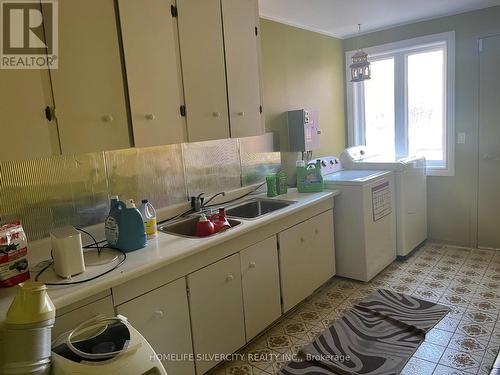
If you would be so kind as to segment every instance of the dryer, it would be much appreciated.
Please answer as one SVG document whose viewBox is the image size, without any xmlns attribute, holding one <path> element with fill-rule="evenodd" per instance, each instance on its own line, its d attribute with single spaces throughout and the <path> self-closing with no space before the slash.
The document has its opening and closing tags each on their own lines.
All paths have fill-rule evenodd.
<svg viewBox="0 0 500 375">
<path fill-rule="evenodd" d="M 422 244 L 427 238 L 427 193 L 425 157 L 413 157 L 401 158 L 382 156 L 371 150 L 366 146 L 355 146 L 346 149 L 340 154 L 340 161 L 345 169 L 362 170 L 387 170 L 394 171 L 395 189 L 396 222 L 397 244 L 397 255 L 405 257 Z"/>
<path fill-rule="evenodd" d="M 336 190 L 340 191 L 340 195 L 335 198 L 334 219 L 334 227 L 337 275 L 367 282 L 396 259 L 396 228 L 394 208 L 394 179 L 392 171 L 376 170 L 343 170 L 338 158 L 332 156 L 320 158 L 324 185 L 325 189 Z"/>
</svg>

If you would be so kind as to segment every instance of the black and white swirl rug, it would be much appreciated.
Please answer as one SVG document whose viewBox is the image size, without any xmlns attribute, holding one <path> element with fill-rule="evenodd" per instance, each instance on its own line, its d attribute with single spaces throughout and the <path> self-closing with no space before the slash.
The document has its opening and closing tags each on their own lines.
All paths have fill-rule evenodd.
<svg viewBox="0 0 500 375">
<path fill-rule="evenodd" d="M 436 325 L 449 311 L 448 307 L 387 290 L 380 289 L 356 305 L 327 329 L 310 344 L 301 349 L 301 353 L 304 360 L 291 362 L 280 371 L 280 375 L 299 375 L 348 374 L 371 375 L 398 375 L 402 369 L 424 340 L 426 332 Z"/>
</svg>

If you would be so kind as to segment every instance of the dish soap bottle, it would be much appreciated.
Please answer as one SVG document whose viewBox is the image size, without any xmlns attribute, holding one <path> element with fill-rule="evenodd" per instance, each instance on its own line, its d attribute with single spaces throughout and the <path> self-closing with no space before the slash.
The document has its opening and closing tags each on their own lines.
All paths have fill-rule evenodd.
<svg viewBox="0 0 500 375">
<path fill-rule="evenodd" d="M 139 210 L 142 216 L 145 227 L 146 233 L 148 239 L 154 238 L 158 235 L 157 226 L 156 211 L 152 204 L 146 199 L 143 199 Z"/>
<path fill-rule="evenodd" d="M 114 247 L 117 245 L 119 236 L 119 225 L 121 217 L 121 210 L 125 207 L 124 203 L 120 201 L 118 196 L 112 196 L 110 203 L 110 210 L 108 215 L 105 221 L 105 236 L 109 246 Z"/>
</svg>

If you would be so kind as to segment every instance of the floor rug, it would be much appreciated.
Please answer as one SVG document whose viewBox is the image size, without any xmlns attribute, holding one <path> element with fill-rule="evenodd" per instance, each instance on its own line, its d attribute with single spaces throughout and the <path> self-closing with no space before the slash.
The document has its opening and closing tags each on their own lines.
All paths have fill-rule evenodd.
<svg viewBox="0 0 500 375">
<path fill-rule="evenodd" d="M 302 361 L 293 361 L 279 372 L 283 375 L 291 375 L 306 374 L 310 375 L 337 374 L 380 375 L 398 375 L 402 369 L 424 340 L 426 332 L 436 325 L 449 311 L 448 307 L 387 290 L 379 289 L 356 305 L 327 329 L 310 344 L 301 349 Z"/>
</svg>

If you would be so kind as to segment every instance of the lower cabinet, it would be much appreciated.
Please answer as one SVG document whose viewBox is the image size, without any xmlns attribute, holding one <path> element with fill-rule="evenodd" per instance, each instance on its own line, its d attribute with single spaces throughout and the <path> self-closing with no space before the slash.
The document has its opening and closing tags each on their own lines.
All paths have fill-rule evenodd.
<svg viewBox="0 0 500 375">
<path fill-rule="evenodd" d="M 192 355 L 192 345 L 185 277 L 170 283 L 136 298 L 117 307 L 117 312 L 127 317 L 131 324 L 146 338 L 158 355 L 162 356 L 164 365 L 168 374 L 174 374 L 185 375 L 194 374 L 194 362 L 189 360 L 180 360 L 186 356 Z"/>
<path fill-rule="evenodd" d="M 240 252 L 241 262 L 242 283 L 245 323 L 247 341 L 249 341 L 274 321 L 280 317 L 281 311 L 278 257 L 276 236 L 272 236 L 245 249 Z"/>
<path fill-rule="evenodd" d="M 218 363 L 220 354 L 231 354 L 245 344 L 245 327 L 243 311 L 240 253 L 228 257 L 188 275 L 187 279 L 188 283 L 194 351 L 196 355 L 196 370 L 199 375 L 203 374 Z"/>
<path fill-rule="evenodd" d="M 279 244 L 279 258 L 281 281 L 281 289 L 283 301 L 282 308 L 285 313 L 308 296 L 316 289 L 335 274 L 335 261 L 333 211 L 330 210 L 296 225 L 278 234 Z"/>
</svg>

